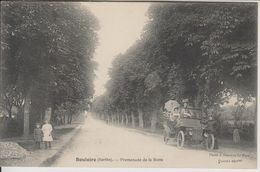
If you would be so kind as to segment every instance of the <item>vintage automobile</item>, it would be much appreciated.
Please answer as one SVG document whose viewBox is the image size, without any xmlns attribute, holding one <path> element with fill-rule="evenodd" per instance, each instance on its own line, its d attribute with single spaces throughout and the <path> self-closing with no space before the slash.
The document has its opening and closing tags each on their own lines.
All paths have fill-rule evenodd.
<svg viewBox="0 0 260 172">
<path fill-rule="evenodd" d="M 179 118 L 174 122 L 176 123 L 171 126 L 174 126 L 170 128 L 169 125 L 164 125 L 164 141 L 167 145 L 167 143 L 170 138 L 174 138 L 177 142 L 177 146 L 178 148 L 182 148 L 186 143 L 189 144 L 201 144 L 205 145 L 207 150 L 213 150 L 215 145 L 214 126 L 214 121 L 212 120 L 203 120 L 200 118 Z M 168 121 L 169 124 L 173 121 Z"/>
</svg>

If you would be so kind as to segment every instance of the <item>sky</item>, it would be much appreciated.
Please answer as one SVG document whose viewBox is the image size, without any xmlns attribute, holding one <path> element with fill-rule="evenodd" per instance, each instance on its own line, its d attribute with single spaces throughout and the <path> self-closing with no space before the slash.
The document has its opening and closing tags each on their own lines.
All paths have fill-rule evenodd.
<svg viewBox="0 0 260 172">
<path fill-rule="evenodd" d="M 100 30 L 98 32 L 99 43 L 97 48 L 95 52 L 94 59 L 98 64 L 98 68 L 95 72 L 96 76 L 94 83 L 95 92 L 95 96 L 102 95 L 105 91 L 105 84 L 109 79 L 108 72 L 112 62 L 116 55 L 123 53 L 132 45 L 134 44 L 137 39 L 139 39 L 143 28 L 147 20 L 146 12 L 149 7 L 149 3 L 139 3 L 114 2 L 97 2 L 99 3 L 91 2 L 87 2 L 83 4 L 96 16 L 99 21 L 100 26 Z"/>
</svg>

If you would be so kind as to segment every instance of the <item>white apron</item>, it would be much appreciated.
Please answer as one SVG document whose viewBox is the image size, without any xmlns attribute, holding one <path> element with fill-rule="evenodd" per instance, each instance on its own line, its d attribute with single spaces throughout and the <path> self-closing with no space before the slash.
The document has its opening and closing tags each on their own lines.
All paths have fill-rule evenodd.
<svg viewBox="0 0 260 172">
<path fill-rule="evenodd" d="M 47 141 L 48 142 L 53 141 L 53 137 L 52 137 L 51 133 L 53 129 L 51 124 L 44 124 L 42 127 L 43 137 L 43 141 Z"/>
</svg>

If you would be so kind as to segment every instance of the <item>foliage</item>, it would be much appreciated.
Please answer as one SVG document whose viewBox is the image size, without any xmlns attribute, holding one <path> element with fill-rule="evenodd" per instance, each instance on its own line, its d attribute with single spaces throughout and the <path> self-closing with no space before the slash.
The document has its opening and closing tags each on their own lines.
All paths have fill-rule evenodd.
<svg viewBox="0 0 260 172">
<path fill-rule="evenodd" d="M 32 116 L 35 116 L 35 120 L 40 120 L 38 115 L 44 112 L 47 107 L 51 107 L 55 110 L 59 106 L 66 103 L 79 104 L 92 98 L 94 91 L 93 84 L 95 64 L 92 59 L 97 42 L 97 36 L 96 31 L 99 27 L 96 18 L 86 9 L 81 6 L 80 3 L 48 2 L 3 2 L 1 7 L 3 32 L 1 41 L 2 59 L 1 69 L 2 73 L 2 96 L 6 95 L 7 91 L 15 87 L 19 92 L 14 97 L 21 94 L 23 99 L 29 96 L 32 102 Z M 37 107 L 41 107 L 41 113 Z"/>
<path fill-rule="evenodd" d="M 115 106 L 123 111 L 127 109 L 136 109 L 136 107 L 140 107 L 147 111 L 148 109 L 157 110 L 169 99 L 175 99 L 178 101 L 185 98 L 189 99 L 191 104 L 200 108 L 203 104 L 209 107 L 215 104 L 222 104 L 233 94 L 237 95 L 245 102 L 256 96 L 256 52 L 257 42 L 256 38 L 257 28 L 257 5 L 252 3 L 156 3 L 149 8 L 147 15 L 149 19 L 143 30 L 141 38 L 125 53 L 118 56 L 114 61 L 110 75 L 111 79 L 108 84 L 107 91 L 111 107 Z M 100 97 L 93 103 L 102 106 L 106 101 L 105 97 Z"/>
</svg>

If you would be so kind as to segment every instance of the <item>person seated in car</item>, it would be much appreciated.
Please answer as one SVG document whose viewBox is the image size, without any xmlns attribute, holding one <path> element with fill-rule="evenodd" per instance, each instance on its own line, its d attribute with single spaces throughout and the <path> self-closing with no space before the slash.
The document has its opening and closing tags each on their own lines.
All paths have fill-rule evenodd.
<svg viewBox="0 0 260 172">
<path fill-rule="evenodd" d="M 176 120 L 180 117 L 179 108 L 180 107 L 175 107 L 173 111 L 170 115 L 170 121 L 175 122 L 176 122 Z"/>
<path fill-rule="evenodd" d="M 188 99 L 185 99 L 181 102 L 183 102 L 183 106 L 180 111 L 180 116 L 184 118 L 191 118 L 192 115 L 190 110 L 188 108 Z"/>
<path fill-rule="evenodd" d="M 168 121 L 167 119 L 164 124 L 165 125 L 164 127 L 166 128 L 166 132 L 168 129 L 169 131 L 173 129 L 175 128 L 173 127 L 175 127 L 180 116 L 179 111 L 179 107 L 176 107 L 172 110 L 174 111 L 169 111 L 165 110 L 164 113 L 166 114 L 163 114 L 167 117 Z"/>
</svg>

